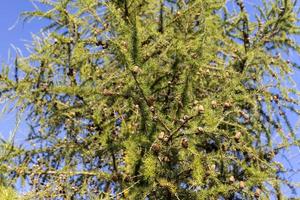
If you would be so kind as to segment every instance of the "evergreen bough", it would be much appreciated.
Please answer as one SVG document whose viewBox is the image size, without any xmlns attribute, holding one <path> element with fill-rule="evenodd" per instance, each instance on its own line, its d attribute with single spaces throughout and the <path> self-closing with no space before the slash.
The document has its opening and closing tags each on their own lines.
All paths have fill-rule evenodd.
<svg viewBox="0 0 300 200">
<path fill-rule="evenodd" d="M 13 182 L 21 179 L 30 190 L 24 197 L 28 199 L 159 199 L 163 200 L 174 199 L 284 199 L 285 195 L 281 188 L 286 185 L 293 189 L 298 186 L 286 180 L 287 168 L 273 158 L 284 150 L 300 144 L 289 115 L 299 114 L 299 93 L 294 86 L 293 74 L 299 67 L 296 62 L 288 59 L 289 55 L 299 55 L 300 46 L 293 38 L 299 34 L 297 3 L 293 0 L 267 0 L 253 1 L 196 0 L 39 0 L 40 9 L 23 14 L 25 22 L 33 17 L 45 19 L 48 24 L 39 36 L 34 36 L 29 48 L 31 53 L 28 57 L 17 56 L 13 67 L 3 65 L 0 80 L 1 99 L 8 100 L 19 112 L 23 112 L 31 129 L 24 146 L 10 145 L 8 153 L 11 162 L 3 162 L 7 174 Z"/>
</svg>

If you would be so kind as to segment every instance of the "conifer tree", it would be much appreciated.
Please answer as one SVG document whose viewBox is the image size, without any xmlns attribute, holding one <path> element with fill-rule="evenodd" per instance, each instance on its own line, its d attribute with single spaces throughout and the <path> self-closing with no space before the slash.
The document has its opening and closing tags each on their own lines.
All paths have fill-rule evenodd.
<svg viewBox="0 0 300 200">
<path fill-rule="evenodd" d="M 14 154 L 13 145 L 11 144 L 11 140 L 7 141 L 6 141 L 1 138 L 0 137 L 1 142 L 0 140 L 0 196 L 1 200 L 17 200 L 18 198 L 17 193 L 13 188 L 13 186 L 9 180 L 9 176 L 8 176 L 10 169 L 9 170 L 10 163 L 12 158 L 16 156 L 16 154 Z"/>
<path fill-rule="evenodd" d="M 22 14 L 25 21 L 33 17 L 47 20 L 48 24 L 40 35 L 33 37 L 33 41 L 29 46 L 30 53 L 28 57 L 17 56 L 12 67 L 3 65 L 0 80 L 1 99 L 9 100 L 18 111 L 24 114 L 31 129 L 26 141 L 26 145 L 13 147 L 11 151 L 11 161 L 7 167 L 9 177 L 13 182 L 21 179 L 31 189 L 24 197 L 30 199 L 145 199 L 158 200 L 179 199 L 183 200 L 194 199 L 284 199 L 283 184 L 293 188 L 297 186 L 285 179 L 287 170 L 283 164 L 275 160 L 275 156 L 291 146 L 299 146 L 295 126 L 290 119 L 291 113 L 299 115 L 299 92 L 295 89 L 292 75 L 300 67 L 293 60 L 289 60 L 289 54 L 298 55 L 300 46 L 293 38 L 299 34 L 297 3 L 293 0 L 258 0 L 256 5 L 252 1 L 194 0 L 39 0 L 40 9 Z"/>
</svg>

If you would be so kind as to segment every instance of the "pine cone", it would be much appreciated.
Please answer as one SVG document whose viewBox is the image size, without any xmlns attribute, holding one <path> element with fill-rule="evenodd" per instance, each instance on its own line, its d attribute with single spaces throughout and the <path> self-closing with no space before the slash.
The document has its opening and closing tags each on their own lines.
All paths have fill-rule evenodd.
<svg viewBox="0 0 300 200">
<path fill-rule="evenodd" d="M 230 109 L 232 106 L 233 105 L 229 102 L 225 102 L 224 105 L 224 109 Z"/>
<path fill-rule="evenodd" d="M 155 154 L 156 152 L 156 154 L 160 152 L 161 148 L 159 144 L 158 143 L 154 143 L 151 147 L 151 149 Z"/>
<path fill-rule="evenodd" d="M 235 181 L 235 180 L 234 176 L 230 176 L 229 178 L 229 182 L 232 183 L 236 182 Z"/>
<path fill-rule="evenodd" d="M 239 183 L 239 187 L 242 189 L 246 188 L 245 187 L 245 182 L 244 181 L 240 181 Z"/>
<path fill-rule="evenodd" d="M 241 138 L 242 134 L 240 131 L 236 132 L 235 136 L 234 137 L 234 139 L 237 141 L 235 142 L 239 142 L 240 138 Z"/>
<path fill-rule="evenodd" d="M 203 105 L 198 105 L 197 104 L 196 109 L 199 114 L 202 114 L 205 110 Z"/>
<path fill-rule="evenodd" d="M 163 140 L 165 136 L 165 133 L 163 131 L 159 133 L 158 138 L 159 140 Z"/>
<path fill-rule="evenodd" d="M 188 143 L 188 139 L 187 138 L 183 138 L 181 141 L 181 146 L 186 149 L 187 147 L 188 149 L 189 144 Z"/>
<path fill-rule="evenodd" d="M 254 195 L 256 198 L 259 198 L 261 194 L 261 189 L 257 188 Z"/>
</svg>

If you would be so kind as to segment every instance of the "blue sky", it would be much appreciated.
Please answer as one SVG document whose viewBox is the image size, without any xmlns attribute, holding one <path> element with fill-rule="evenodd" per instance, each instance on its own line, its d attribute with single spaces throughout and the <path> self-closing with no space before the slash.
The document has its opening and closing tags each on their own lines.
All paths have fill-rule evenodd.
<svg viewBox="0 0 300 200">
<path fill-rule="evenodd" d="M 24 45 L 26 41 L 31 40 L 31 33 L 37 33 L 41 28 L 43 23 L 35 20 L 30 23 L 23 24 L 21 20 L 19 20 L 20 13 L 24 11 L 33 10 L 34 8 L 32 4 L 29 0 L 2 0 L 0 8 L 0 62 L 9 62 L 8 57 L 9 49 L 13 55 L 14 49 L 13 51 L 12 45 L 17 47 L 21 49 L 24 55 L 26 55 L 26 51 L 24 49 Z M 14 128 L 15 124 L 15 112 L 7 115 L 1 116 L 0 121 L 0 136 L 7 138 L 10 133 Z M 27 133 L 27 128 L 23 122 L 18 130 L 16 137 L 17 141 L 21 141 Z M 299 151 L 295 151 L 289 152 L 285 155 L 291 154 L 293 157 L 292 163 L 296 165 L 300 165 L 299 158 Z M 294 181 L 300 182 L 300 176 L 298 175 L 294 177 Z M 299 191 L 297 196 L 300 196 L 300 189 Z M 283 161 L 283 158 L 279 158 L 279 160 Z"/>
<path fill-rule="evenodd" d="M 22 40 L 26 39 L 27 40 L 31 38 L 31 32 L 36 33 L 39 29 L 39 24 L 35 22 L 23 24 L 21 20 L 18 24 L 17 22 L 21 12 L 28 10 L 33 10 L 33 6 L 31 2 L 27 0 L 5 0 L 1 2 L 0 11 L 0 37 L 1 35 L 0 44 L 0 60 L 7 59 L 7 53 L 12 44 L 19 47 L 22 47 L 24 43 Z M 15 25 L 15 28 L 9 30 L 9 29 Z"/>
<path fill-rule="evenodd" d="M 32 21 L 34 22 L 24 24 L 20 18 L 20 14 L 24 11 L 33 10 L 34 8 L 33 4 L 28 0 L 5 0 L 1 2 L 0 11 L 0 63 L 6 62 L 6 63 L 11 61 L 8 58 L 9 52 L 13 55 L 15 51 L 14 50 L 13 46 L 17 47 L 21 49 L 23 54 L 26 55 L 24 45 L 26 41 L 31 40 L 31 33 L 37 33 L 43 25 L 36 20 Z M 0 123 L 0 136 L 7 138 L 10 133 L 14 128 L 15 122 L 15 113 L 13 113 L 3 116 L 1 114 Z M 18 131 L 17 140 L 21 140 L 19 139 L 26 135 L 26 129 L 23 124 Z"/>
</svg>

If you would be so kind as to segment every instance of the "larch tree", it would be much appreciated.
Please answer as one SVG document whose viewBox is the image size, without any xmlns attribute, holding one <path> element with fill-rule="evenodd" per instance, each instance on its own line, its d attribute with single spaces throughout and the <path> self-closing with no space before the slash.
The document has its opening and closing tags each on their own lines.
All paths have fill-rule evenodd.
<svg viewBox="0 0 300 200">
<path fill-rule="evenodd" d="M 23 13 L 24 20 L 35 18 L 44 19 L 47 23 L 42 34 L 36 35 L 28 46 L 29 56 L 17 55 L 14 64 L 2 66 L 0 81 L 1 98 L 25 116 L 30 129 L 25 145 L 12 144 L 7 146 L 9 156 L 1 163 L 12 185 L 21 179 L 29 192 L 23 195 L 26 199 L 94 199 L 205 200 L 272 199 L 284 200 L 286 195 L 282 188 L 285 184 L 293 189 L 297 186 L 289 181 L 285 174 L 290 170 L 275 158 L 285 150 L 299 145 L 295 126 L 290 116 L 299 114 L 299 92 L 294 85 L 293 75 L 300 66 L 288 56 L 300 54 L 300 46 L 294 38 L 299 34 L 297 2 L 293 0 L 228 1 L 222 0 L 39 0 L 35 11 Z"/>
</svg>

